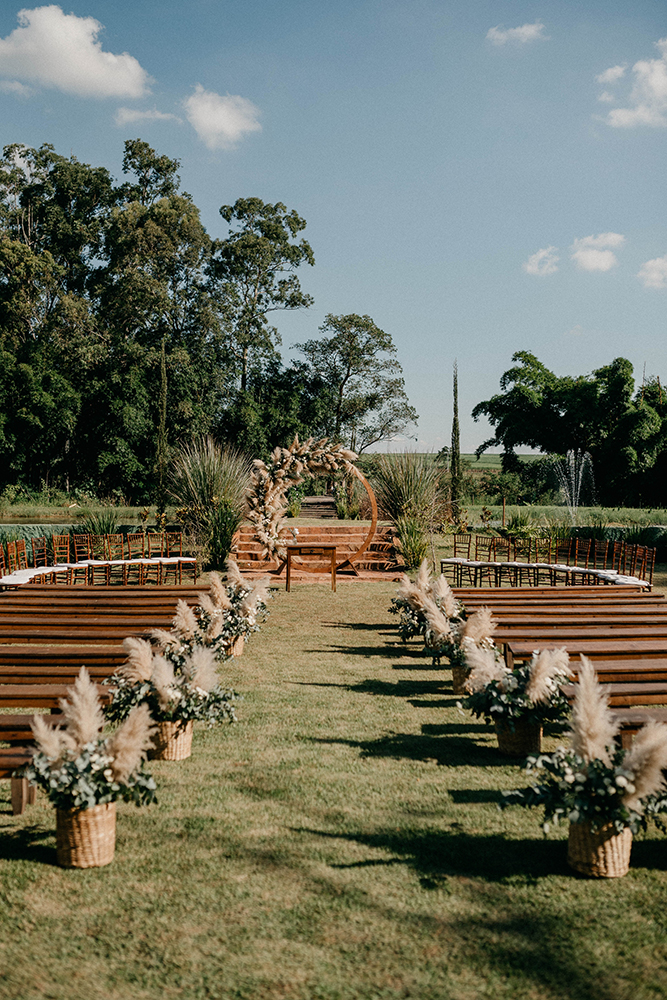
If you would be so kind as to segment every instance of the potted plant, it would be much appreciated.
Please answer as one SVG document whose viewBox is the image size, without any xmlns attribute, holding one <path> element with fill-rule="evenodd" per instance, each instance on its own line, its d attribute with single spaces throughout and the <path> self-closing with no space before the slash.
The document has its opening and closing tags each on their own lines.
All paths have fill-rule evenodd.
<svg viewBox="0 0 667 1000">
<path fill-rule="evenodd" d="M 645 826 L 649 818 L 667 810 L 663 770 L 667 767 L 667 726 L 651 720 L 639 731 L 630 750 L 619 749 L 614 742 L 619 727 L 609 708 L 607 692 L 599 683 L 592 664 L 582 655 L 573 705 L 568 747 L 560 747 L 552 754 L 529 758 L 527 769 L 535 783 L 528 788 L 505 793 L 503 805 L 544 806 L 544 832 L 554 823 L 569 821 L 568 864 L 579 873 L 592 877 L 619 877 L 628 873 L 633 833 Z"/>
<path fill-rule="evenodd" d="M 128 655 L 126 660 L 111 678 L 104 682 L 110 685 L 111 699 L 105 709 L 107 720 L 118 721 L 125 719 L 134 707 L 145 704 L 157 726 L 153 749 L 149 753 L 150 758 L 165 760 L 183 760 L 191 755 L 193 724 L 195 720 L 206 722 L 209 727 L 222 721 L 235 722 L 236 717 L 233 703 L 237 697 L 233 691 L 223 689 L 217 674 L 215 652 L 210 648 L 194 644 L 190 650 L 178 646 L 172 650 L 170 658 L 154 651 L 150 642 L 129 636 L 122 644 Z"/>
<path fill-rule="evenodd" d="M 463 704 L 477 718 L 483 717 L 487 724 L 494 724 L 500 752 L 513 756 L 523 756 L 540 752 L 543 724 L 564 719 L 569 714 L 569 703 L 563 691 L 563 685 L 573 677 L 568 665 L 569 658 L 566 649 L 546 650 L 534 653 L 529 664 L 509 670 L 501 659 L 497 650 L 475 648 L 467 652 L 467 662 L 471 670 L 463 686 L 468 694 Z"/>
<path fill-rule="evenodd" d="M 442 656 L 448 657 L 452 670 L 452 686 L 455 694 L 465 693 L 464 683 L 470 671 L 469 654 L 477 650 L 485 650 L 496 657 L 497 651 L 492 637 L 497 625 L 488 607 L 481 607 L 468 618 L 450 619 L 431 601 L 426 600 L 424 611 L 428 625 L 425 637 L 427 647 L 431 650 L 434 663 L 439 663 Z"/>
<path fill-rule="evenodd" d="M 155 801 L 155 781 L 142 765 L 154 730 L 147 705 L 135 707 L 116 731 L 104 737 L 101 733 L 105 721 L 96 686 L 83 667 L 67 699 L 62 699 L 63 729 L 51 726 L 44 715 L 35 715 L 32 724 L 36 745 L 32 761 L 20 771 L 33 784 L 43 789 L 56 808 L 56 839 L 58 863 L 62 866 L 83 868 L 108 865 L 113 859 L 115 847 L 116 801 L 122 799 L 140 806 Z"/>
<path fill-rule="evenodd" d="M 404 643 L 415 636 L 426 636 L 430 626 L 425 611 L 432 601 L 448 620 L 457 622 L 465 619 L 466 615 L 463 604 L 457 600 L 443 574 L 433 580 L 426 558 L 421 564 L 414 582 L 406 575 L 402 576 L 396 597 L 392 599 L 389 609 L 389 613 L 399 615 L 399 634 Z"/>
<path fill-rule="evenodd" d="M 212 650 L 216 659 L 222 661 L 231 656 L 241 656 L 245 639 L 258 630 L 268 616 L 268 577 L 251 584 L 242 577 L 235 562 L 229 560 L 226 584 L 217 573 L 211 572 L 209 580 L 209 593 L 201 596 L 199 605 L 194 610 L 183 600 L 178 601 L 171 631 L 153 629 L 150 634 L 153 641 L 163 655 L 177 665 L 181 665 L 182 658 L 198 647 L 206 647 Z"/>
</svg>

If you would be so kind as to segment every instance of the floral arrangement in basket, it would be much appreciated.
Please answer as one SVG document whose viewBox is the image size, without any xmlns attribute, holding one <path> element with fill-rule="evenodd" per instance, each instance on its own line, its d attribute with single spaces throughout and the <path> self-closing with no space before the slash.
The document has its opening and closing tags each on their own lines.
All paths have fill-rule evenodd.
<svg viewBox="0 0 667 1000">
<path fill-rule="evenodd" d="M 427 601 L 423 607 L 427 623 L 425 638 L 426 647 L 431 651 L 434 664 L 439 664 L 442 656 L 448 657 L 452 670 L 453 693 L 464 694 L 464 683 L 470 671 L 469 654 L 476 650 L 486 650 L 496 658 L 500 658 L 500 653 L 495 644 L 492 637 L 497 625 L 488 607 L 482 607 L 467 618 L 451 619 L 432 601 Z"/>
<path fill-rule="evenodd" d="M 45 792 L 57 811 L 57 850 L 59 863 L 69 867 L 87 867 L 109 863 L 113 858 L 115 839 L 115 804 L 118 798 L 141 806 L 155 801 L 155 782 L 142 764 L 151 745 L 154 728 L 147 705 L 138 705 L 128 712 L 123 723 L 111 734 L 102 736 L 105 719 L 96 687 L 83 667 L 67 699 L 61 699 L 62 718 L 56 728 L 48 723 L 48 716 L 35 715 L 31 725 L 36 744 L 32 761 L 21 770 L 21 775 Z M 97 843 L 89 837 L 97 832 Z"/>
<path fill-rule="evenodd" d="M 153 642 L 163 656 L 177 667 L 182 668 L 186 658 L 197 648 L 205 647 L 211 650 L 218 661 L 222 661 L 234 654 L 235 644 L 258 631 L 268 616 L 267 602 L 269 598 L 268 577 L 252 583 L 244 579 L 234 561 L 228 560 L 227 583 L 223 583 L 218 573 L 212 572 L 209 579 L 209 593 L 201 596 L 199 605 L 193 610 L 183 599 L 178 601 L 171 631 L 155 628 L 149 633 Z"/>
<path fill-rule="evenodd" d="M 560 747 L 552 754 L 528 758 L 527 772 L 536 782 L 528 788 L 504 793 L 503 805 L 544 806 L 543 829 L 548 832 L 551 822 L 569 821 L 568 863 L 581 873 L 598 877 L 615 877 L 627 873 L 633 833 L 646 826 L 648 819 L 667 811 L 667 795 L 663 771 L 667 766 L 667 725 L 650 720 L 641 728 L 629 750 L 614 747 L 619 725 L 609 708 L 607 689 L 599 684 L 592 663 L 583 655 L 573 704 L 568 748 Z"/>
<path fill-rule="evenodd" d="M 415 636 L 425 636 L 429 631 L 429 624 L 425 610 L 433 605 L 455 624 L 464 620 L 467 616 L 463 604 L 457 600 L 444 576 L 433 578 L 426 558 L 421 564 L 414 581 L 404 574 L 401 579 L 396 598 L 392 599 L 389 609 L 389 613 L 399 615 L 399 634 L 404 643 Z"/>
<path fill-rule="evenodd" d="M 573 677 L 568 665 L 569 657 L 566 649 L 551 649 L 533 653 L 530 663 L 510 670 L 500 658 L 497 649 L 471 648 L 466 655 L 470 672 L 464 683 L 464 688 L 468 695 L 462 704 L 477 718 L 484 718 L 487 724 L 495 726 L 501 751 L 514 755 L 525 755 L 530 752 L 539 752 L 542 728 L 546 722 L 557 722 L 566 718 L 571 708 L 562 687 Z"/>
</svg>

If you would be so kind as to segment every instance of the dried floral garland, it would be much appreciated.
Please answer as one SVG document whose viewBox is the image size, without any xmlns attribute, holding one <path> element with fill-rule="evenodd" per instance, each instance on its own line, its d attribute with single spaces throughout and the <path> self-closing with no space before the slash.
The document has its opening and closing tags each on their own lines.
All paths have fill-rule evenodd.
<svg viewBox="0 0 667 1000">
<path fill-rule="evenodd" d="M 362 478 L 354 465 L 357 455 L 339 444 L 330 444 L 327 438 L 318 439 L 310 438 L 301 443 L 297 435 L 289 448 L 276 447 L 267 463 L 255 459 L 253 463 L 252 484 L 247 497 L 247 518 L 255 527 L 256 538 L 264 547 L 263 554 L 265 558 L 276 557 L 283 560 L 286 556 L 285 541 L 281 534 L 285 526 L 285 516 L 287 509 L 286 492 L 309 476 L 332 475 L 342 472 Z"/>
</svg>

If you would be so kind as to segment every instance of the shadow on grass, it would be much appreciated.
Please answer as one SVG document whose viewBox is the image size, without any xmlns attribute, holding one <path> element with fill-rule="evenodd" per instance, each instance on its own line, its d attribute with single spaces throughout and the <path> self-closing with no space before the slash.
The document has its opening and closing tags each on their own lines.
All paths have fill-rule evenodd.
<svg viewBox="0 0 667 1000">
<path fill-rule="evenodd" d="M 378 757 L 383 758 L 434 761 L 441 765 L 453 767 L 470 766 L 493 767 L 506 767 L 510 762 L 507 758 L 502 756 L 495 747 L 482 745 L 464 737 L 450 736 L 446 740 L 426 734 L 398 733 L 382 737 L 376 740 L 358 741 L 343 739 L 310 737 L 308 741 L 322 744 L 345 745 L 358 749 L 362 758 Z"/>
<path fill-rule="evenodd" d="M 502 835 L 477 836 L 457 830 L 434 831 L 409 829 L 380 831 L 371 834 L 361 833 L 337 833 L 303 828 L 294 831 L 330 839 L 347 840 L 378 850 L 385 850 L 396 856 L 378 861 L 374 859 L 346 864 L 333 864 L 332 868 L 348 868 L 365 867 L 372 863 L 387 864 L 403 863 L 413 869 L 426 888 L 436 888 L 448 878 L 473 878 L 497 883 L 523 876 L 529 882 L 548 876 L 572 874 L 566 863 L 566 843 L 549 840 L 511 840 Z"/>
<path fill-rule="evenodd" d="M 382 635 L 390 635 L 397 639 L 397 633 L 395 628 L 392 629 L 390 623 L 385 622 L 377 623 L 361 623 L 339 622 L 322 622 L 321 625 L 326 628 L 336 628 L 353 630 L 358 631 L 374 631 Z"/>
<path fill-rule="evenodd" d="M 390 644 L 376 645 L 364 645 L 352 646 L 333 644 L 324 648 L 308 649 L 303 652 L 319 654 L 339 654 L 369 658 L 374 657 L 380 657 L 394 659 L 404 658 L 424 660 L 423 650 Z M 430 669 L 424 665 L 421 669 Z"/>
<path fill-rule="evenodd" d="M 359 832 L 335 833 L 321 830 L 301 829 L 294 831 L 332 840 L 345 840 L 391 855 L 384 858 L 370 858 L 348 864 L 332 864 L 330 868 L 350 870 L 402 865 L 413 871 L 424 889 L 468 898 L 475 911 L 467 916 L 464 911 L 448 925 L 448 933 L 461 945 L 468 965 L 481 977 L 514 983 L 516 995 L 574 1000 L 643 1000 L 663 994 L 664 975 L 659 963 L 637 966 L 632 953 L 610 962 L 605 955 L 605 946 L 617 943 L 591 931 L 592 899 L 597 898 L 595 881 L 578 879 L 566 864 L 566 841 L 525 839 L 511 840 L 499 835 L 477 836 L 460 831 L 386 830 L 370 834 Z M 507 892 L 519 884 L 541 893 L 536 901 Z M 556 901 L 563 892 L 569 896 L 567 908 Z M 576 880 L 583 884 L 580 892 L 570 888 Z M 423 924 L 429 916 L 411 917 Z M 623 931 L 619 929 L 617 940 L 623 943 Z"/>
<path fill-rule="evenodd" d="M 53 866 L 57 865 L 56 851 L 55 846 L 40 843 L 46 839 L 54 836 L 54 830 L 46 830 L 42 827 L 34 825 L 0 832 L 0 860 L 23 860 Z"/>
</svg>

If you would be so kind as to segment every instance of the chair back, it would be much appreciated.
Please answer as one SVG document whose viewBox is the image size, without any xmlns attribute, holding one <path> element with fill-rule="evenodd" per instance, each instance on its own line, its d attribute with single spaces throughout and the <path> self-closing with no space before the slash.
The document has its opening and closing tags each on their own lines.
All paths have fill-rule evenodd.
<svg viewBox="0 0 667 1000">
<path fill-rule="evenodd" d="M 7 567 L 5 553 L 4 544 L 0 540 L 0 574 L 5 575 Z"/>
<path fill-rule="evenodd" d="M 465 558 L 469 560 L 472 537 L 469 533 L 461 533 L 453 535 L 454 543 L 454 557 Z"/>
<path fill-rule="evenodd" d="M 124 559 L 124 540 L 122 534 L 109 534 L 105 536 L 107 557 L 111 560 L 118 561 Z"/>
<path fill-rule="evenodd" d="M 89 535 L 89 548 L 90 558 L 97 560 L 104 560 L 107 558 L 106 551 L 106 539 L 104 535 Z"/>
<path fill-rule="evenodd" d="M 70 534 L 65 535 L 53 535 L 52 540 L 54 559 L 54 564 L 62 564 L 69 563 L 70 559 Z"/>
<path fill-rule="evenodd" d="M 35 568 L 42 566 L 48 566 L 47 545 L 47 541 L 45 536 L 36 538 L 32 537 L 31 542 L 33 558 L 33 564 Z"/>
<path fill-rule="evenodd" d="M 475 537 L 475 561 L 483 561 L 487 562 L 492 560 L 495 540 L 495 537 L 491 536 L 483 536 L 479 535 Z"/>
<path fill-rule="evenodd" d="M 7 542 L 7 557 L 8 569 L 10 574 L 16 572 L 17 568 L 16 543 L 15 541 Z"/>
<path fill-rule="evenodd" d="M 164 549 L 163 554 L 168 558 L 183 555 L 182 548 L 182 532 L 164 532 Z"/>
<path fill-rule="evenodd" d="M 26 543 L 24 539 L 18 539 L 16 542 L 16 547 L 17 565 L 19 570 L 24 570 L 28 569 L 28 561 L 27 556 Z"/>
<path fill-rule="evenodd" d="M 607 556 L 609 545 L 608 540 L 598 540 L 600 539 L 594 541 L 594 552 L 592 557 L 593 561 L 593 568 L 605 570 L 607 567 Z"/>
<path fill-rule="evenodd" d="M 152 532 L 146 534 L 147 542 L 147 553 L 150 558 L 156 558 L 164 555 L 164 532 Z"/>
<path fill-rule="evenodd" d="M 129 559 L 143 558 L 145 554 L 145 537 L 143 533 L 128 533 L 127 537 L 128 551 L 128 555 Z"/>
<path fill-rule="evenodd" d="M 76 534 L 73 536 L 74 552 L 74 561 L 77 563 L 90 559 L 90 536 L 87 534 Z"/>
</svg>

